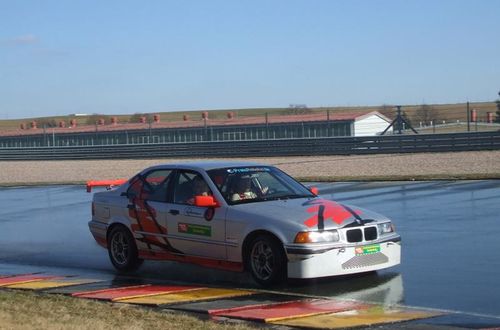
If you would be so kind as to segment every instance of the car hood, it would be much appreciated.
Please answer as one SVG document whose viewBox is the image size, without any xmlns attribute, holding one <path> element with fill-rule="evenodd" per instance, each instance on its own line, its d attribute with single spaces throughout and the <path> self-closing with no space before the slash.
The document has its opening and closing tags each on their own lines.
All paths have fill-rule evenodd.
<svg viewBox="0 0 500 330">
<path fill-rule="evenodd" d="M 229 214 L 231 218 L 246 218 L 250 221 L 255 222 L 264 221 L 281 222 L 291 224 L 304 230 L 317 230 L 321 225 L 320 209 L 323 209 L 323 229 L 334 229 L 346 226 L 354 222 L 374 220 L 376 221 L 388 219 L 387 218 L 375 212 L 344 204 L 334 201 L 318 197 L 316 198 L 304 198 L 266 201 L 242 204 L 232 206 Z"/>
</svg>

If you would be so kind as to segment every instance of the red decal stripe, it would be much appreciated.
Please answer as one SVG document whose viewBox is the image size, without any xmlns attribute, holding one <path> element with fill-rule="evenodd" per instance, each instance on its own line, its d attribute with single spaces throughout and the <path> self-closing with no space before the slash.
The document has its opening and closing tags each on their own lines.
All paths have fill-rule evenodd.
<svg viewBox="0 0 500 330">
<path fill-rule="evenodd" d="M 162 260 L 166 260 L 189 263 L 195 264 L 211 268 L 240 272 L 244 271 L 243 263 L 226 261 L 214 259 L 200 257 L 186 256 L 174 254 L 168 252 L 162 251 L 147 251 L 141 250 L 138 257 L 146 259 Z"/>
</svg>

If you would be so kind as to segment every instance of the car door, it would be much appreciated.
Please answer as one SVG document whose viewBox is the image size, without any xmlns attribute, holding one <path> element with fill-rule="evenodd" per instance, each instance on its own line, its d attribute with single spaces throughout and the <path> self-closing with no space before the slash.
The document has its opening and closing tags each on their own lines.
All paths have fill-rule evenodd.
<svg viewBox="0 0 500 330">
<path fill-rule="evenodd" d="M 195 182 L 202 179 L 208 188 L 207 194 L 212 194 L 213 188 L 208 180 L 200 173 L 190 170 L 177 170 L 173 184 L 173 196 L 172 201 L 168 206 L 168 210 L 166 216 L 166 226 L 169 230 L 168 238 L 171 244 L 177 249 L 187 255 L 205 257 L 222 260 L 226 260 L 225 223 L 225 209 L 221 207 L 211 208 L 194 206 Z"/>
<path fill-rule="evenodd" d="M 145 254 L 154 255 L 155 252 L 170 252 L 179 253 L 170 243 L 168 239 L 169 228 L 166 225 L 166 216 L 168 208 L 167 203 L 169 196 L 169 191 L 175 171 L 172 169 L 156 169 L 144 174 L 140 174 L 133 178 L 127 192 L 127 196 L 129 200 L 128 209 L 128 216 L 131 223 L 131 229 L 136 240 L 139 251 Z"/>
</svg>

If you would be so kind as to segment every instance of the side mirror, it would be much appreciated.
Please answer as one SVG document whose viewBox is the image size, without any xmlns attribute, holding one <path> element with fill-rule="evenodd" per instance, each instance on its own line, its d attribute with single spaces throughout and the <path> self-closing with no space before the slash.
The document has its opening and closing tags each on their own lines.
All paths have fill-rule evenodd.
<svg viewBox="0 0 500 330">
<path fill-rule="evenodd" d="M 311 187 L 310 190 L 314 195 L 318 195 L 319 193 L 318 188 L 316 187 Z"/>
<path fill-rule="evenodd" d="M 202 207 L 218 207 L 219 205 L 213 196 L 195 196 L 195 206 Z"/>
</svg>

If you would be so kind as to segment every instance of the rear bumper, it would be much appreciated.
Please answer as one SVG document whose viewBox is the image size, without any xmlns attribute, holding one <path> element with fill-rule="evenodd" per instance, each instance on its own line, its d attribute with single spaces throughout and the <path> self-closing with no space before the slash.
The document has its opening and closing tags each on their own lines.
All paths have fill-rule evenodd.
<svg viewBox="0 0 500 330">
<path fill-rule="evenodd" d="M 89 228 L 91 233 L 98 244 L 105 248 L 107 248 L 107 231 L 108 225 L 103 223 L 91 220 L 88 223 Z"/>
<path fill-rule="evenodd" d="M 401 258 L 401 238 L 398 236 L 388 240 L 372 243 L 366 243 L 363 245 L 353 245 L 342 247 L 315 249 L 299 249 L 290 247 L 286 249 L 288 257 L 288 278 L 313 278 L 343 275 L 374 271 L 394 266 L 400 264 Z"/>
</svg>

